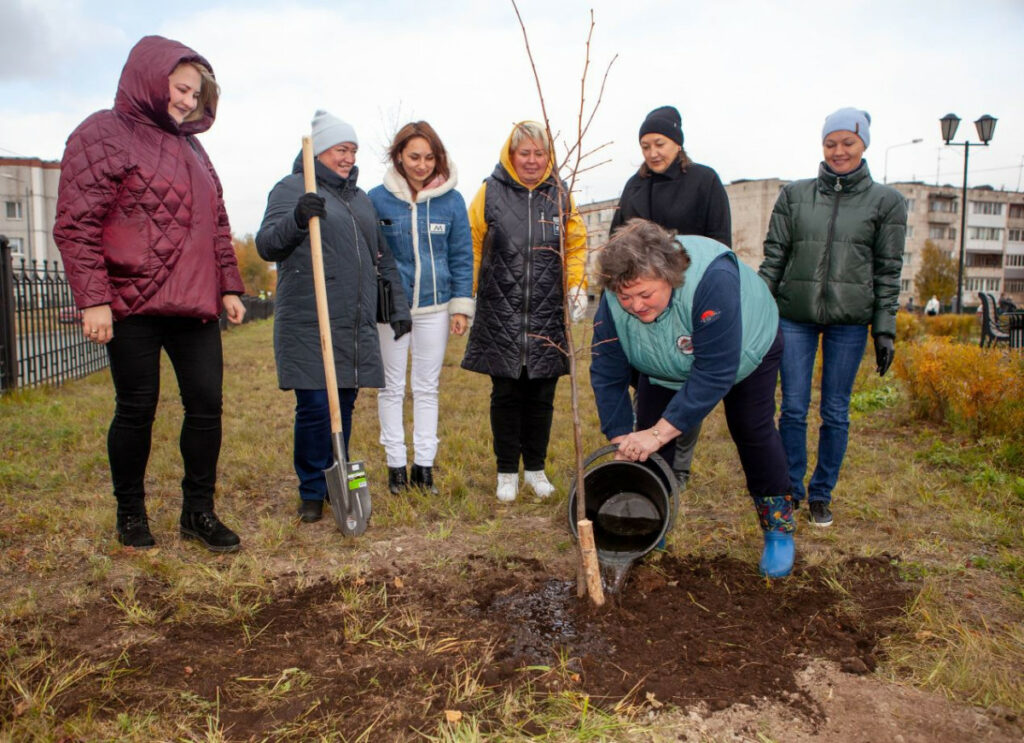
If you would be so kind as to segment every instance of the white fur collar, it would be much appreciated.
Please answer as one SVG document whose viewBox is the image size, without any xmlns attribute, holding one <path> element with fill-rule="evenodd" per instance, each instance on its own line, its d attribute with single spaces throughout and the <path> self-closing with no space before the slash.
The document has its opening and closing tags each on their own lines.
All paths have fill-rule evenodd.
<svg viewBox="0 0 1024 743">
<path fill-rule="evenodd" d="M 387 170 L 383 179 L 383 184 L 387 190 L 400 200 L 412 204 L 412 198 L 408 183 L 395 169 L 392 164 Z M 457 183 L 457 170 L 455 164 L 449 160 L 450 175 L 448 179 L 438 187 L 422 191 L 417 194 L 416 203 L 422 203 L 432 198 L 436 198 L 454 189 Z"/>
</svg>

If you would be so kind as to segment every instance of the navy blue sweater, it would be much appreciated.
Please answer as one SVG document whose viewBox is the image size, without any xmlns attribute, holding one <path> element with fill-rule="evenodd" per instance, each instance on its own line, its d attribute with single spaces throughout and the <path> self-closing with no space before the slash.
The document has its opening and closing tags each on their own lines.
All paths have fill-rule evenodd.
<svg viewBox="0 0 1024 743">
<path fill-rule="evenodd" d="M 742 326 L 739 269 L 730 256 L 724 253 L 712 262 L 696 288 L 692 316 L 694 362 L 689 376 L 667 406 L 662 417 L 683 432 L 696 427 L 733 386 L 739 366 L 742 343 Z M 629 390 L 634 371 L 621 346 L 606 298 L 603 294 L 594 321 L 594 334 L 590 376 L 603 432 L 610 439 L 632 432 L 635 423 Z M 673 291 L 671 301 L 677 301 L 679 294 Z M 665 353 L 679 353 L 674 347 Z"/>
</svg>

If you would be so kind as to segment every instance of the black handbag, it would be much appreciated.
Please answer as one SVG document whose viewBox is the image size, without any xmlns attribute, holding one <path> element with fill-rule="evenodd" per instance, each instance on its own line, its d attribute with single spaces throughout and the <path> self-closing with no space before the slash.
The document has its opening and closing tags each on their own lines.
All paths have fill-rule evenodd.
<svg viewBox="0 0 1024 743">
<path fill-rule="evenodd" d="M 392 312 L 392 288 L 390 282 L 377 272 L 377 302 L 376 319 L 377 323 L 390 324 Z"/>
</svg>

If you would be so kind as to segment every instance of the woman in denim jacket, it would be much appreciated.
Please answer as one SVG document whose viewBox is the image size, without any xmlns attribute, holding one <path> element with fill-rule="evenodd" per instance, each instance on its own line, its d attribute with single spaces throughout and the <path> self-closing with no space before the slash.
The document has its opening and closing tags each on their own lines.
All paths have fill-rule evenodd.
<svg viewBox="0 0 1024 743">
<path fill-rule="evenodd" d="M 457 174 L 438 135 L 426 121 L 407 123 L 398 131 L 388 151 L 390 163 L 382 184 L 368 192 L 379 217 L 382 231 L 395 258 L 412 315 L 412 332 L 396 340 L 387 325 L 379 325 L 386 385 L 379 394 L 380 443 L 385 447 L 389 474 L 389 491 L 397 494 L 411 484 L 436 495 L 432 469 L 438 446 L 438 398 L 439 380 L 449 333 L 464 334 L 475 309 L 472 297 L 473 252 L 466 205 L 456 188 Z M 406 371 L 410 351 L 412 359 L 410 384 L 413 396 L 413 463 L 408 477 L 403 417 Z"/>
</svg>

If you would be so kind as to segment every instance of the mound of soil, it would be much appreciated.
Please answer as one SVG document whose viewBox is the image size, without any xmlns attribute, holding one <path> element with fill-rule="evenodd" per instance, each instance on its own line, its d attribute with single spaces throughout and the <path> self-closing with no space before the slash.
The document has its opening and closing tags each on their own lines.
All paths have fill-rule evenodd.
<svg viewBox="0 0 1024 743">
<path fill-rule="evenodd" d="M 230 620 L 175 618 L 169 589 L 152 578 L 131 597 L 152 620 L 126 625 L 124 609 L 111 599 L 61 621 L 49 642 L 59 656 L 117 663 L 118 679 L 112 686 L 99 679 L 79 685 L 57 700 L 61 713 L 70 714 L 99 699 L 111 716 L 126 709 L 215 708 L 230 740 L 258 739 L 301 721 L 322 720 L 351 739 L 372 726 L 374 740 L 403 740 L 420 731 L 434 731 L 448 710 L 479 714 L 486 733 L 490 713 L 483 708 L 509 687 L 540 695 L 566 690 L 589 694 L 592 704 L 623 710 L 683 708 L 714 710 L 766 700 L 783 704 L 814 727 L 823 710 L 798 684 L 798 676 L 814 657 L 835 660 L 849 673 L 866 674 L 876 667 L 879 640 L 890 631 L 914 589 L 900 579 L 894 558 L 852 559 L 828 569 L 804 568 L 785 581 L 759 579 L 748 564 L 725 557 L 702 559 L 666 555 L 634 568 L 623 591 L 600 611 L 576 598 L 575 583 L 552 577 L 538 561 L 517 559 L 501 562 L 473 554 L 440 575 L 397 568 L 344 584 L 324 580 L 300 587 L 286 575 L 268 595 L 255 590 L 221 609 Z M 474 688 L 462 696 L 452 690 Z"/>
</svg>

